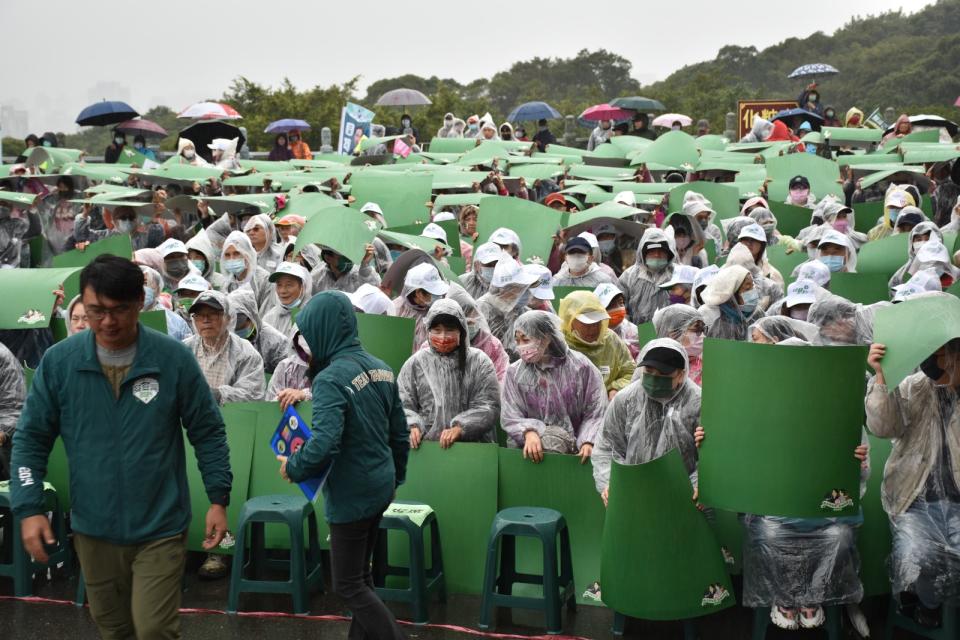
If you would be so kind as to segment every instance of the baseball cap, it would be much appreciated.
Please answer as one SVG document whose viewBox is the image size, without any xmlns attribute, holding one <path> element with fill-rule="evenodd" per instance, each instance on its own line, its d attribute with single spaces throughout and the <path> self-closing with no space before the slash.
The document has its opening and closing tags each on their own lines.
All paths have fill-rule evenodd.
<svg viewBox="0 0 960 640">
<path fill-rule="evenodd" d="M 302 216 L 294 214 L 287 214 L 275 222 L 275 226 L 288 226 L 295 225 L 303 227 L 306 223 L 306 219 Z"/>
<path fill-rule="evenodd" d="M 567 204 L 567 201 L 563 194 L 556 192 L 550 194 L 544 198 L 543 205 L 550 206 L 555 203 L 561 203 L 565 208 Z"/>
<path fill-rule="evenodd" d="M 792 177 L 788 184 L 790 189 L 801 187 L 806 188 L 810 187 L 809 180 L 805 176 L 799 175 Z"/>
<path fill-rule="evenodd" d="M 422 236 L 434 239 L 447 244 L 447 235 L 445 230 L 437 224 L 431 222 L 425 226 L 421 234 Z"/>
<path fill-rule="evenodd" d="M 383 212 L 380 206 L 375 202 L 368 202 L 361 207 L 360 212 L 365 214 L 369 213 L 373 213 L 378 214 L 382 216 Z"/>
<path fill-rule="evenodd" d="M 695 291 L 708 285 L 711 280 L 716 276 L 719 271 L 719 266 L 713 264 L 701 269 L 694 280 L 693 289 Z"/>
<path fill-rule="evenodd" d="M 738 236 L 738 240 L 747 238 L 759 241 L 765 243 L 767 242 L 766 234 L 761 226 L 755 222 L 742 228 Z"/>
<path fill-rule="evenodd" d="M 519 284 L 527 286 L 531 285 L 539 280 L 539 275 L 524 270 L 523 267 L 510 256 L 504 256 L 498 260 L 491 283 L 492 287 L 502 287 L 514 284 Z"/>
<path fill-rule="evenodd" d="M 683 356 L 676 350 L 666 347 L 655 347 L 646 352 L 642 360 L 638 364 L 638 366 L 647 366 L 655 369 L 663 374 L 672 374 L 678 370 L 685 368 L 685 362 Z"/>
<path fill-rule="evenodd" d="M 668 289 L 679 284 L 691 285 L 695 282 L 700 271 L 697 267 L 686 265 L 675 266 L 672 276 L 670 280 L 660 285 L 660 289 Z"/>
<path fill-rule="evenodd" d="M 515 232 L 505 227 L 502 227 L 495 230 L 491 235 L 489 239 L 489 242 L 499 245 L 515 245 L 519 246 L 519 237 Z"/>
<path fill-rule="evenodd" d="M 924 216 L 919 213 L 911 212 L 905 213 L 901 212 L 901 214 L 897 217 L 895 222 L 896 226 L 907 225 L 907 224 L 915 226 L 919 224 L 924 220 Z"/>
<path fill-rule="evenodd" d="M 364 283 L 353 292 L 347 294 L 355 308 L 360 310 L 364 313 L 374 315 L 395 315 L 394 307 L 389 297 L 376 287 L 368 283 Z"/>
<path fill-rule="evenodd" d="M 214 294 L 210 290 L 200 293 L 191 306 L 191 312 L 195 312 L 199 306 L 206 306 L 215 310 L 223 312 L 224 307 Z"/>
<path fill-rule="evenodd" d="M 600 299 L 601 303 L 604 307 L 608 307 L 614 298 L 618 295 L 622 295 L 623 292 L 615 285 L 611 283 L 602 283 L 596 287 L 593 293 Z"/>
<path fill-rule="evenodd" d="M 177 285 L 176 291 L 187 290 L 185 291 L 203 292 L 211 289 L 209 284 L 201 275 L 194 273 L 190 273 L 179 281 Z"/>
<path fill-rule="evenodd" d="M 498 260 L 504 253 L 500 247 L 496 244 L 490 242 L 488 243 L 484 243 L 478 246 L 474 254 L 474 261 L 483 264 L 489 264 Z"/>
<path fill-rule="evenodd" d="M 788 286 L 785 307 L 790 308 L 797 305 L 804 304 L 813 304 L 816 300 L 816 292 L 819 287 L 813 280 L 799 279 Z"/>
<path fill-rule="evenodd" d="M 428 263 L 421 263 L 407 271 L 404 281 L 404 286 L 414 290 L 419 289 L 425 290 L 433 295 L 441 296 L 445 295 L 449 290 L 449 284 L 444 281 L 436 267 L 432 264 Z"/>
<path fill-rule="evenodd" d="M 304 267 L 299 264 L 291 262 L 281 262 L 277 267 L 274 273 L 270 274 L 268 280 L 272 283 L 276 282 L 281 275 L 288 275 L 299 279 L 303 284 L 312 283 L 310 274 Z"/>
<path fill-rule="evenodd" d="M 809 280 L 821 287 L 825 286 L 830 282 L 831 274 L 829 267 L 819 260 L 810 260 L 798 266 L 796 273 L 797 280 Z"/>
<path fill-rule="evenodd" d="M 596 249 L 599 248 L 599 244 L 596 235 L 588 231 L 584 231 L 576 236 L 586 240 L 592 249 Z"/>
<path fill-rule="evenodd" d="M 456 216 L 451 212 L 447 211 L 443 211 L 436 214 L 433 218 L 433 222 L 440 222 L 445 221 L 456 220 Z"/>
<path fill-rule="evenodd" d="M 170 255 L 179 253 L 187 255 L 188 251 L 186 245 L 179 240 L 173 238 L 169 238 L 159 245 L 158 244 L 157 249 L 163 258 L 165 258 Z"/>
<path fill-rule="evenodd" d="M 633 191 L 625 190 L 617 193 L 614 197 L 614 202 L 628 206 L 636 206 L 636 195 Z"/>
<path fill-rule="evenodd" d="M 538 279 L 531 288 L 531 295 L 535 298 L 542 300 L 552 300 L 556 298 L 552 288 L 552 282 L 553 276 L 550 269 L 543 265 L 535 264 L 527 264 L 522 267 L 523 271 L 536 275 Z"/>
<path fill-rule="evenodd" d="M 576 320 L 584 324 L 594 324 L 610 318 L 606 311 L 594 310 L 592 311 L 588 311 L 580 314 L 575 317 Z"/>
<path fill-rule="evenodd" d="M 569 240 L 566 244 L 564 251 L 564 253 L 569 253 L 574 250 L 579 250 L 587 253 L 591 253 L 591 247 L 588 240 L 580 236 L 578 236 Z"/>
</svg>

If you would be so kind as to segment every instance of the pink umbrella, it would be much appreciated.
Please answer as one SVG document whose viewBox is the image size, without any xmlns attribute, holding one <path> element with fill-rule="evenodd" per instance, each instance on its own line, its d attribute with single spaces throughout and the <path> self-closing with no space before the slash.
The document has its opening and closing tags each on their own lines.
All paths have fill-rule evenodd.
<svg viewBox="0 0 960 640">
<path fill-rule="evenodd" d="M 125 121 L 117 125 L 115 129 L 126 134 L 133 135 L 141 135 L 145 137 L 163 138 L 168 135 L 167 131 L 158 124 L 152 121 L 140 118 Z"/>
<path fill-rule="evenodd" d="M 960 97 L 958 97 L 953 106 L 960 107 Z"/>
<path fill-rule="evenodd" d="M 236 120 L 242 117 L 234 108 L 226 104 L 213 102 L 199 102 L 190 106 L 177 115 L 178 118 L 190 119 L 211 120 L 215 119 L 224 120 Z"/>
<path fill-rule="evenodd" d="M 674 122 L 680 122 L 681 126 L 688 126 L 692 124 L 692 119 L 686 115 L 673 113 L 666 114 L 663 114 L 654 119 L 651 125 L 661 127 L 670 128 Z"/>
<path fill-rule="evenodd" d="M 629 119 L 633 116 L 633 112 L 625 109 L 610 106 L 609 104 L 604 103 L 588 107 L 580 116 L 581 119 L 588 121 L 615 120 L 624 120 Z"/>
</svg>

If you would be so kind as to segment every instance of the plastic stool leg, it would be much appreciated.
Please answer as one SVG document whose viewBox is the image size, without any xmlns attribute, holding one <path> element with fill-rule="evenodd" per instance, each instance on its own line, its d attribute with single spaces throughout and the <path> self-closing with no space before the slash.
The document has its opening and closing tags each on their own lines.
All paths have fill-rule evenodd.
<svg viewBox="0 0 960 640">
<path fill-rule="evenodd" d="M 416 624 L 425 624 L 429 623 L 428 602 L 428 597 L 426 585 L 426 570 L 424 554 L 424 542 L 421 529 L 412 528 L 407 531 L 409 542 L 409 584 L 413 598 L 412 604 L 413 620 Z"/>
<path fill-rule="evenodd" d="M 825 624 L 828 640 L 841 640 L 842 636 L 842 608 L 838 606 L 830 606 L 825 608 L 825 614 L 826 620 Z"/>
<path fill-rule="evenodd" d="M 577 608 L 575 582 L 573 568 L 569 528 L 565 526 L 561 531 L 561 588 L 566 589 L 568 584 L 574 585 L 570 592 L 567 606 L 569 612 L 575 612 Z"/>
<path fill-rule="evenodd" d="M 547 632 L 549 634 L 558 634 L 562 633 L 560 590 L 561 586 L 558 583 L 558 576 L 557 541 L 555 536 L 546 536 L 543 540 L 543 586 L 544 608 Z"/>
<path fill-rule="evenodd" d="M 624 634 L 626 623 L 626 616 L 617 612 L 614 612 L 614 617 L 612 626 L 611 631 L 614 635 L 619 636 L 623 636 Z"/>
<path fill-rule="evenodd" d="M 697 626 L 695 620 L 691 619 L 683 620 L 684 640 L 697 640 L 698 636 Z"/>
<path fill-rule="evenodd" d="M 247 548 L 246 541 L 248 525 L 241 517 L 236 537 L 233 560 L 231 564 L 231 570 L 229 590 L 228 594 L 227 613 L 235 614 L 238 610 L 241 583 L 247 562 Z"/>
<path fill-rule="evenodd" d="M 494 533 L 489 541 L 484 578 L 484 583 L 481 601 L 480 619 L 478 625 L 481 630 L 487 630 L 492 629 L 493 605 L 493 601 L 492 597 L 498 585 L 497 564 L 498 549 L 500 538 L 498 534 Z"/>
<path fill-rule="evenodd" d="M 754 614 L 752 640 L 765 640 L 766 636 L 767 627 L 770 621 L 769 614 L 769 610 L 762 608 L 754 608 Z"/>
<path fill-rule="evenodd" d="M 309 602 L 306 575 L 305 559 L 306 553 L 304 546 L 303 526 L 301 521 L 297 527 L 291 529 L 290 559 L 289 566 L 295 615 L 305 615 L 309 613 Z"/>
<path fill-rule="evenodd" d="M 516 539 L 513 535 L 505 534 L 501 536 L 500 567 L 500 573 L 498 583 L 498 593 L 505 595 L 512 595 L 513 586 L 516 581 Z"/>
<path fill-rule="evenodd" d="M 439 575 L 438 591 L 439 601 L 444 604 L 447 600 L 447 594 L 440 533 L 438 520 L 433 519 L 431 523 L 430 536 L 431 534 L 431 568 L 435 575 Z"/>
</svg>

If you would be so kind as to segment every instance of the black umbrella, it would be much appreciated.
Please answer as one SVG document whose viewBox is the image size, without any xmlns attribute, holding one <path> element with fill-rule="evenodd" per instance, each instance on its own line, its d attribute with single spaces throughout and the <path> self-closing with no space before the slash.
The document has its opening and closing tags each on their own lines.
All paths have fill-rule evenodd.
<svg viewBox="0 0 960 640">
<path fill-rule="evenodd" d="M 103 126 L 120 123 L 139 116 L 138 112 L 125 102 L 119 101 L 108 101 L 104 100 L 87 107 L 81 111 L 76 120 L 76 124 L 83 126 Z"/>
<path fill-rule="evenodd" d="M 180 137 L 193 141 L 197 154 L 209 162 L 212 162 L 212 151 L 206 146 L 215 139 L 220 138 L 228 139 L 239 138 L 237 149 L 241 149 L 245 142 L 245 137 L 238 127 L 225 121 L 219 120 L 201 120 L 181 130 L 178 135 L 178 149 Z"/>
</svg>

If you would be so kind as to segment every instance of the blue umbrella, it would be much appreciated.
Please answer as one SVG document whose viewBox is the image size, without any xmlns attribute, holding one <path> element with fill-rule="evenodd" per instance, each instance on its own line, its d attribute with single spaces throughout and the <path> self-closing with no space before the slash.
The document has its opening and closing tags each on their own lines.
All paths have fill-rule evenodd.
<svg viewBox="0 0 960 640">
<path fill-rule="evenodd" d="M 558 119 L 562 118 L 561 114 L 547 103 L 539 101 L 535 101 L 522 104 L 514 109 L 507 117 L 507 121 L 512 122 L 535 121 L 542 119 Z"/>
<path fill-rule="evenodd" d="M 104 100 L 82 109 L 75 122 L 81 126 L 104 126 L 124 122 L 141 115 L 127 103 L 120 101 L 108 101 Z"/>
<path fill-rule="evenodd" d="M 794 117 L 798 117 L 803 121 L 809 122 L 813 129 L 819 131 L 824 119 L 820 115 L 800 108 L 792 108 L 794 109 L 783 110 L 777 113 L 771 120 L 771 122 L 779 120 L 787 120 Z"/>
<path fill-rule="evenodd" d="M 812 77 L 819 75 L 827 75 L 839 73 L 837 69 L 830 65 L 822 63 L 816 63 L 803 65 L 795 69 L 792 73 L 788 75 L 789 79 Z"/>
<path fill-rule="evenodd" d="M 287 118 L 271 122 L 264 131 L 266 133 L 286 133 L 292 130 L 310 130 L 310 126 L 306 121 L 298 119 L 291 119 Z"/>
</svg>

